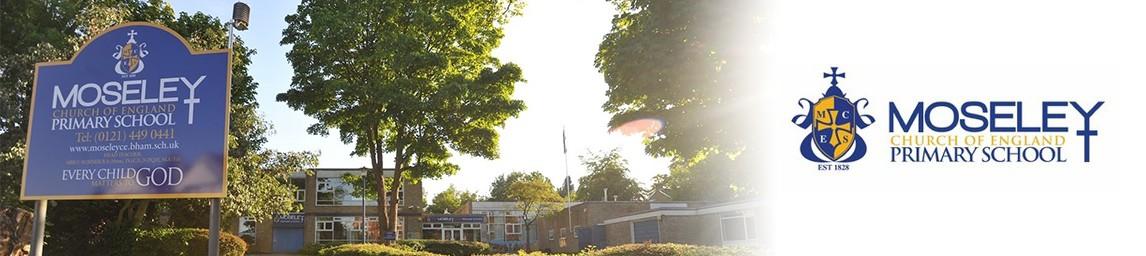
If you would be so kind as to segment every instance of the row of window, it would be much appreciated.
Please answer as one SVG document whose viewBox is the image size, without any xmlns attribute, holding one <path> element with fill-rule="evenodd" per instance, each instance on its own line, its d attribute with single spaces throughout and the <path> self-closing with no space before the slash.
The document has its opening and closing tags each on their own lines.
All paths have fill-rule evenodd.
<svg viewBox="0 0 1146 256">
<path fill-rule="evenodd" d="M 364 225 L 361 216 L 318 216 L 315 220 L 315 242 L 320 243 L 368 241 L 380 241 L 382 237 L 381 228 L 377 217 L 367 217 Z M 398 218 L 396 237 L 400 239 L 404 236 L 404 218 Z"/>
<path fill-rule="evenodd" d="M 377 197 L 373 196 L 361 196 L 361 192 L 356 192 L 354 184 L 345 183 L 341 177 L 318 177 L 316 180 L 316 206 L 377 206 Z M 304 190 L 296 192 L 296 201 L 304 201 L 306 194 Z M 403 191 L 398 191 L 398 206 L 404 206 L 404 195 Z M 388 192 L 387 200 L 391 199 Z"/>
<path fill-rule="evenodd" d="M 433 229 L 452 228 L 475 229 L 481 229 L 481 224 L 479 223 L 423 223 L 422 226 L 423 229 Z"/>
</svg>

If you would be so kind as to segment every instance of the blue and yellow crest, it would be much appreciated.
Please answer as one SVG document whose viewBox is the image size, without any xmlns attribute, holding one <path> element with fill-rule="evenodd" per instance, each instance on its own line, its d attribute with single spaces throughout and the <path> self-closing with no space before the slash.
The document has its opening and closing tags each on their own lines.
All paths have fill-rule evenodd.
<svg viewBox="0 0 1146 256">
<path fill-rule="evenodd" d="M 145 66 L 142 58 L 146 57 L 149 53 L 149 51 L 145 49 L 147 45 L 146 43 L 139 43 L 135 40 L 135 36 L 139 34 L 132 29 L 128 34 L 130 39 L 122 45 L 116 45 L 116 52 L 111 56 L 117 60 L 118 60 L 115 67 L 115 72 L 121 75 L 128 76 L 133 76 L 141 72 Z"/>
<path fill-rule="evenodd" d="M 868 102 L 865 97 L 855 101 L 850 101 L 838 86 L 838 78 L 845 78 L 846 73 L 837 73 L 838 67 L 831 67 L 831 73 L 823 73 L 824 78 L 832 77 L 831 86 L 816 103 L 806 98 L 799 99 L 799 105 L 807 109 L 807 113 L 793 117 L 791 122 L 804 129 L 811 128 L 811 132 L 801 141 L 801 153 L 806 159 L 816 162 L 851 162 L 862 158 L 866 153 L 866 144 L 857 132 L 874 122 L 874 118 L 870 115 L 863 115 L 859 113 L 859 108 L 867 106 Z"/>
</svg>

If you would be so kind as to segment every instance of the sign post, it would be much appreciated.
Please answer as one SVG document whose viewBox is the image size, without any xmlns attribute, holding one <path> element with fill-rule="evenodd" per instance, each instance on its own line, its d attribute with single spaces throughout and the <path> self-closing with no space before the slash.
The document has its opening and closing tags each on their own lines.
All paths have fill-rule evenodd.
<svg viewBox="0 0 1146 256">
<path fill-rule="evenodd" d="M 37 200 L 35 204 L 36 209 L 34 215 L 33 240 L 31 246 L 30 255 L 42 255 L 44 241 L 44 233 L 46 216 L 47 200 Z"/>
</svg>

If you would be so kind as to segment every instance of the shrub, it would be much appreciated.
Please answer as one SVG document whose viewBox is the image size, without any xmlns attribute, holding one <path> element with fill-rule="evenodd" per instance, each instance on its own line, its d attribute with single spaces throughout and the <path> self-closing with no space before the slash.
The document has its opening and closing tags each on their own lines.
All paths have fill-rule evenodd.
<svg viewBox="0 0 1146 256">
<path fill-rule="evenodd" d="M 582 254 L 548 254 L 541 252 L 525 252 L 524 250 L 520 250 L 515 253 L 504 253 L 494 254 L 482 255 L 485 256 L 565 256 L 584 255 Z"/>
<path fill-rule="evenodd" d="M 319 250 L 318 256 L 439 256 L 441 255 L 425 252 L 410 251 L 379 244 L 343 244 Z"/>
<path fill-rule="evenodd" d="M 397 247 L 406 249 L 412 251 L 422 251 L 453 256 L 465 256 L 481 254 L 488 254 L 492 252 L 492 248 L 488 243 L 467 241 L 426 240 L 422 239 L 415 239 L 413 240 L 402 240 L 396 241 Z"/>
<path fill-rule="evenodd" d="M 159 256 L 178 255 L 207 255 L 209 231 L 205 229 L 181 228 L 174 229 L 164 228 L 165 229 L 139 230 L 137 236 L 137 241 L 132 248 L 132 254 L 136 256 L 153 255 Z M 221 232 L 219 248 L 222 256 L 243 256 L 247 249 L 246 243 L 238 237 L 232 234 Z"/>
<path fill-rule="evenodd" d="M 320 250 L 341 245 L 347 243 L 339 243 L 323 243 L 307 244 L 297 253 L 306 256 L 318 256 L 320 251 Z"/>
<path fill-rule="evenodd" d="M 666 243 L 658 244 L 629 244 L 611 247 L 605 249 L 585 252 L 583 255 L 590 256 L 711 256 L 729 256 L 752 255 L 752 251 L 742 248 L 716 247 Z"/>
</svg>

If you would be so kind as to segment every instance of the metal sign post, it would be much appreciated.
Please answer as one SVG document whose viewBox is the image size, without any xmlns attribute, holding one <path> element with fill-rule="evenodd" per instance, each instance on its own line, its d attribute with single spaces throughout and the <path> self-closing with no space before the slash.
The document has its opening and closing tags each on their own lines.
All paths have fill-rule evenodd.
<svg viewBox="0 0 1146 256">
<path fill-rule="evenodd" d="M 219 256 L 220 224 L 220 199 L 216 198 L 212 198 L 210 201 L 210 220 L 209 227 L 210 225 L 209 234 L 209 245 L 208 256 Z"/>
<path fill-rule="evenodd" d="M 43 255 L 44 234 L 46 217 L 46 210 L 48 202 L 47 200 L 37 200 L 35 204 L 36 209 L 34 215 L 33 241 L 31 246 L 30 255 L 37 256 Z"/>
</svg>

